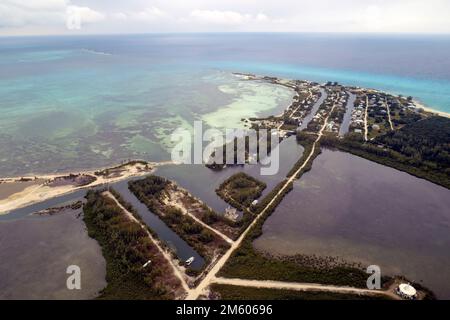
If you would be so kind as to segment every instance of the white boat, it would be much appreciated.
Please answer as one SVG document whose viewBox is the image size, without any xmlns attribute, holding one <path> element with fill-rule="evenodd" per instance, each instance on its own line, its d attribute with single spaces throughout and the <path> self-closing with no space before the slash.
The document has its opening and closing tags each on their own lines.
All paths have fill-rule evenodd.
<svg viewBox="0 0 450 320">
<path fill-rule="evenodd" d="M 143 268 L 146 268 L 151 262 L 151 260 L 148 260 L 143 266 Z"/>
<path fill-rule="evenodd" d="M 185 262 L 187 266 L 191 265 L 194 260 L 194 257 L 190 257 L 190 258 L 185 261 L 187 262 Z"/>
</svg>

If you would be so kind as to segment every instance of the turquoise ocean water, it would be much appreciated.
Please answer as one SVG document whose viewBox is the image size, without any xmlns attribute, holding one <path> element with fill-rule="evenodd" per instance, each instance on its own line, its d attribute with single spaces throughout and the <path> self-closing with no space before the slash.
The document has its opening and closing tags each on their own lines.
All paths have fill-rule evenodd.
<svg viewBox="0 0 450 320">
<path fill-rule="evenodd" d="M 91 168 L 109 165 L 128 158 L 143 158 L 157 161 L 169 158 L 171 132 L 178 127 L 190 128 L 194 120 L 205 120 L 205 126 L 233 126 L 244 116 L 276 113 L 288 105 L 291 95 L 290 91 L 267 85 L 244 83 L 230 73 L 235 72 L 252 72 L 260 74 L 320 81 L 337 81 L 347 84 L 380 89 L 399 94 L 410 95 L 435 109 L 450 113 L 450 36 L 417 36 L 277 34 L 168 34 L 154 35 L 45 37 L 0 37 L 0 176 Z"/>
</svg>

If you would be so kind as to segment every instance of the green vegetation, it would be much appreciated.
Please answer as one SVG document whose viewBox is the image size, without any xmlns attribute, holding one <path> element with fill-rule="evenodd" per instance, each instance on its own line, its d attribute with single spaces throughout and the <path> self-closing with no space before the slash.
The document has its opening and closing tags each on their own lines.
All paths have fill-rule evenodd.
<svg viewBox="0 0 450 320">
<path fill-rule="evenodd" d="M 386 165 L 443 186 L 450 189 L 450 119 L 442 117 L 431 117 L 405 126 L 401 130 L 392 131 L 384 135 L 379 136 L 372 141 L 364 143 L 360 135 L 354 134 L 347 135 L 346 138 L 341 140 L 331 136 L 324 137 L 321 143 L 325 146 L 334 147 L 381 164 Z"/>
<path fill-rule="evenodd" d="M 140 180 L 134 181 L 129 181 L 129 187 L 132 192 L 139 194 L 144 197 L 155 198 L 151 200 L 155 200 L 162 195 L 163 192 L 170 182 L 166 179 L 155 175 L 152 175 L 148 177 Z"/>
<path fill-rule="evenodd" d="M 282 125 L 280 129 L 282 130 L 291 131 L 295 131 L 298 127 L 298 122 L 294 120 L 290 119 L 292 120 L 286 120 L 284 124 Z"/>
<path fill-rule="evenodd" d="M 201 255 L 207 263 L 211 262 L 215 249 L 219 249 L 219 253 L 223 253 L 229 246 L 224 240 L 209 230 L 205 228 L 190 217 L 177 208 L 169 205 L 164 204 L 162 200 L 166 195 L 164 194 L 172 182 L 164 178 L 152 175 L 143 179 L 129 182 L 129 188 L 141 202 L 145 204 L 152 212 L 158 215 L 161 220 Z"/>
<path fill-rule="evenodd" d="M 107 189 L 116 199 L 123 207 L 131 213 L 132 213 L 135 218 L 142 222 L 142 219 L 135 208 L 128 202 L 123 198 L 121 194 L 112 188 L 111 187 Z"/>
<path fill-rule="evenodd" d="M 416 165 L 423 163 L 426 165 L 439 170 L 446 170 L 447 174 L 450 174 L 450 119 L 442 117 L 432 117 L 408 125 L 397 131 L 391 132 L 383 136 L 378 137 L 376 141 L 405 156 L 411 159 L 410 161 Z"/>
<path fill-rule="evenodd" d="M 398 113 L 398 117 L 395 115 L 392 121 L 395 127 L 401 126 L 402 125 L 406 125 L 415 123 L 422 119 L 422 115 L 413 112 L 409 112 L 399 111 Z"/>
<path fill-rule="evenodd" d="M 242 211 L 250 206 L 254 200 L 259 198 L 266 187 L 266 184 L 245 173 L 242 172 L 235 174 L 223 182 L 215 192 L 225 201 L 229 204 Z"/>
<path fill-rule="evenodd" d="M 106 261 L 106 276 L 107 286 L 101 291 L 99 299 L 175 299 L 174 293 L 180 285 L 179 280 L 166 271 L 170 268 L 167 262 L 139 224 L 127 218 L 126 214 L 119 208 L 113 200 L 102 195 L 100 191 L 91 190 L 86 194 L 87 202 L 84 207 L 84 220 L 87 227 L 89 236 L 98 241 L 102 249 L 103 255 Z M 153 261 L 147 268 L 142 267 L 149 260 Z"/>
<path fill-rule="evenodd" d="M 249 287 L 235 286 L 219 284 L 213 284 L 211 287 L 217 298 L 224 300 L 382 300 L 387 298 L 375 295 L 371 296 L 363 295 L 349 294 L 315 291 L 298 291 L 282 289 L 253 288 Z"/>
</svg>

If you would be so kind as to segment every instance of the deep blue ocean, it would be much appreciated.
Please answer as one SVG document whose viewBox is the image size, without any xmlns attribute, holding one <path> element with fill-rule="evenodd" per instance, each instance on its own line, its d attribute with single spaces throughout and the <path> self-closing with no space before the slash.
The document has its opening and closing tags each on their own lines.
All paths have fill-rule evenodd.
<svg viewBox="0 0 450 320">
<path fill-rule="evenodd" d="M 214 112 L 222 108 L 230 108 L 238 118 L 238 100 L 254 112 L 268 112 L 271 103 L 274 109 L 284 106 L 288 100 L 285 92 L 270 92 L 269 88 L 242 87 L 232 76 L 231 72 L 245 72 L 318 81 L 336 81 L 346 84 L 385 90 L 397 94 L 410 95 L 432 108 L 450 113 L 450 36 L 374 35 L 350 34 L 178 34 L 28 37 L 0 37 L 0 169 L 0 175 L 41 171 L 67 170 L 75 167 L 84 168 L 107 164 L 129 157 L 140 157 L 158 160 L 167 158 L 167 142 L 164 137 L 176 126 L 187 126 L 206 115 L 212 125 L 222 122 Z M 254 106 L 248 102 L 252 96 L 261 96 Z"/>
<path fill-rule="evenodd" d="M 384 35 L 328 34 L 257 34 L 185 34 L 49 37 L 22 37 L 0 38 L 0 72 L 1 80 L 16 79 L 20 77 L 71 69 L 78 66 L 77 62 L 88 66 L 90 61 L 81 56 L 75 57 L 73 51 L 83 49 L 112 54 L 120 57 L 121 63 L 132 66 L 138 65 L 200 70 L 206 68 L 246 72 L 252 72 L 322 81 L 340 81 L 344 83 L 383 89 L 413 95 L 430 106 L 443 111 L 450 111 L 450 35 Z M 31 66 L 25 62 L 38 62 Z"/>
</svg>

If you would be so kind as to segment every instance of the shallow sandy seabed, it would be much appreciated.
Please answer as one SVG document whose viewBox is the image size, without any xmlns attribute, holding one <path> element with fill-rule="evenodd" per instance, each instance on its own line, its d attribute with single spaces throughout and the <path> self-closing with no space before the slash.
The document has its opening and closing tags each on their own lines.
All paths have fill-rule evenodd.
<svg viewBox="0 0 450 320">
<path fill-rule="evenodd" d="M 290 89 L 268 83 L 259 83 L 243 81 L 237 83 L 232 87 L 228 85 L 220 88 L 225 92 L 241 92 L 238 98 L 234 100 L 231 104 L 225 106 L 214 112 L 203 115 L 202 120 L 209 126 L 215 128 L 238 128 L 242 127 L 241 119 L 246 118 L 256 117 L 263 113 L 280 108 L 280 106 L 284 109 L 290 105 L 294 96 L 294 92 Z"/>
</svg>

